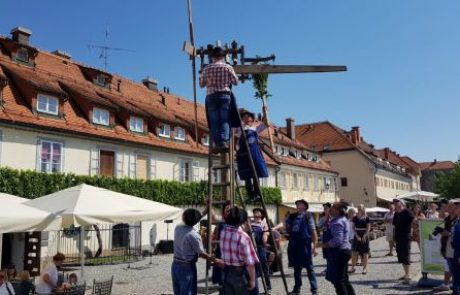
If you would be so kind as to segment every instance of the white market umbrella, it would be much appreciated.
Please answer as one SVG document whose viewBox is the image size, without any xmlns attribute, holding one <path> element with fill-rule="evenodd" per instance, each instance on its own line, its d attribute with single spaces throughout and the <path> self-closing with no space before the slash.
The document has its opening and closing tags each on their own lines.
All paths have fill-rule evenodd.
<svg viewBox="0 0 460 295">
<path fill-rule="evenodd" d="M 156 202 L 112 191 L 105 189 L 84 184 L 77 186 L 65 189 L 36 199 L 25 202 L 26 205 L 51 212 L 56 214 L 62 216 L 62 228 L 67 228 L 71 226 L 91 225 L 99 223 L 135 222 L 146 221 L 161 221 L 181 213 L 182 209 Z"/>
<path fill-rule="evenodd" d="M 366 208 L 366 213 L 384 213 L 389 212 L 389 209 L 380 207 L 369 207 L 371 208 Z"/>
<path fill-rule="evenodd" d="M 419 201 L 426 202 L 430 202 L 434 201 L 435 198 L 439 197 L 439 195 L 431 192 L 423 191 L 413 191 L 415 192 L 410 192 L 397 196 L 398 199 L 402 199 Z"/>
<path fill-rule="evenodd" d="M 8 200 L 13 201 L 18 203 L 22 203 L 28 200 L 28 199 L 16 196 L 9 194 L 4 193 L 0 193 L 0 203 L 4 200 Z"/>
<path fill-rule="evenodd" d="M 176 216 L 182 211 L 182 209 L 156 202 L 112 191 L 105 189 L 84 184 L 65 189 L 33 200 L 27 201 L 26 205 L 50 211 L 62 217 L 61 228 L 67 228 L 72 225 L 81 227 L 80 237 L 81 237 L 80 247 L 81 261 L 81 277 L 84 277 L 84 227 L 82 226 L 101 223 L 135 222 L 146 221 L 159 221 Z"/>
<path fill-rule="evenodd" d="M 61 217 L 46 211 L 30 207 L 20 202 L 16 199 L 4 198 L 3 195 L 0 199 L 1 206 L 0 207 L 0 233 L 17 232 L 42 231 L 49 230 L 56 230 L 60 228 L 62 222 Z"/>
</svg>

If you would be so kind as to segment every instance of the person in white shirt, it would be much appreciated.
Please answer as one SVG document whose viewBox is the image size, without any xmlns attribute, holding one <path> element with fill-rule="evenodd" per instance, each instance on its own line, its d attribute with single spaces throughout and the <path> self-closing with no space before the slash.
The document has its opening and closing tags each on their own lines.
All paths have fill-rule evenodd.
<svg viewBox="0 0 460 295">
<path fill-rule="evenodd" d="M 393 256 L 394 242 L 394 231 L 393 220 L 395 208 L 393 204 L 391 204 L 389 208 L 390 211 L 385 214 L 384 219 L 385 229 L 385 233 L 386 239 L 389 244 L 389 253 L 386 254 L 386 256 Z"/>
<path fill-rule="evenodd" d="M 0 271 L 0 295 L 15 295 L 15 292 L 13 286 L 6 280 L 7 276 L 6 272 L 4 271 Z"/>
<path fill-rule="evenodd" d="M 49 264 L 45 267 L 41 273 L 39 281 L 36 287 L 36 293 L 42 295 L 48 294 L 52 294 L 53 290 L 57 288 L 58 278 L 58 269 L 63 263 L 66 257 L 61 253 L 57 253 L 53 258 L 53 262 Z"/>
</svg>

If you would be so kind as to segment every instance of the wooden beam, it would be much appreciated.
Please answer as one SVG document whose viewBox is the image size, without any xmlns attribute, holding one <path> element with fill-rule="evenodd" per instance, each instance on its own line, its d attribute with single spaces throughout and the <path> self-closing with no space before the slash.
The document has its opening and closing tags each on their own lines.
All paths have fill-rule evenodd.
<svg viewBox="0 0 460 295">
<path fill-rule="evenodd" d="M 320 66 L 298 65 L 235 65 L 234 69 L 237 74 L 257 74 L 264 73 L 271 74 L 294 73 L 298 73 L 321 72 L 331 72 L 346 71 L 348 67 L 344 66 Z"/>
</svg>

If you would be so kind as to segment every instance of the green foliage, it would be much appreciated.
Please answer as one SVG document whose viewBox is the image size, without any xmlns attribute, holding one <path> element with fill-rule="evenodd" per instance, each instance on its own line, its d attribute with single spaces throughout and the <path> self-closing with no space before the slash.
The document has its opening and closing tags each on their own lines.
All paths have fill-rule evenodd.
<svg viewBox="0 0 460 295">
<path fill-rule="evenodd" d="M 263 97 L 267 98 L 271 96 L 268 92 L 268 74 L 266 73 L 261 73 L 259 74 L 254 74 L 252 75 L 253 85 L 256 91 L 255 93 L 255 97 L 258 98 L 262 99 Z"/>
<path fill-rule="evenodd" d="M 454 168 L 450 173 L 437 173 L 437 181 L 436 186 L 438 191 L 443 197 L 452 198 L 460 198 L 460 161 L 457 161 Z"/>
<path fill-rule="evenodd" d="M 120 179 L 107 177 L 85 176 L 79 176 L 72 174 L 59 174 L 61 173 L 48 174 L 27 170 L 19 170 L 3 167 L 0 170 L 0 192 L 6 193 L 30 199 L 32 199 L 83 183 L 155 201 L 171 205 L 194 205 L 203 204 L 207 194 L 208 185 L 206 181 L 196 182 L 184 182 L 160 180 L 140 180 L 124 178 Z M 277 204 L 281 203 L 281 191 L 277 188 L 263 188 L 263 193 L 267 204 Z"/>
</svg>

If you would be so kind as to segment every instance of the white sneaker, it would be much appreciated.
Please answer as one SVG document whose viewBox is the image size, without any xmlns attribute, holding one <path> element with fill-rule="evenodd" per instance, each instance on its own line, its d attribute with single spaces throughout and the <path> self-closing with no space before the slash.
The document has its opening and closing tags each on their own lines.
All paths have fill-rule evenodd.
<svg viewBox="0 0 460 295">
<path fill-rule="evenodd" d="M 438 286 L 433 288 L 433 291 L 448 291 L 450 290 L 449 286 L 448 286 L 443 283 L 442 284 Z"/>
</svg>

